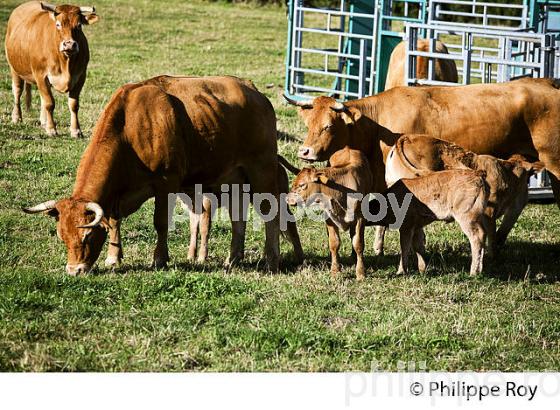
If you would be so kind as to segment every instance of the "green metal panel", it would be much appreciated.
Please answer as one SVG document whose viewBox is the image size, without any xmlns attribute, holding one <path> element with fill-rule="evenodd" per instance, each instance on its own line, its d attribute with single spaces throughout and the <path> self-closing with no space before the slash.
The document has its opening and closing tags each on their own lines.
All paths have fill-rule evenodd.
<svg viewBox="0 0 560 410">
<path fill-rule="evenodd" d="M 393 23 L 400 22 L 414 22 L 425 23 L 427 19 L 427 6 L 428 0 L 380 0 L 381 11 L 379 18 L 377 41 L 376 72 L 374 92 L 377 93 L 384 91 L 385 82 L 387 74 L 390 56 L 394 48 L 403 38 L 404 32 L 396 30 Z M 393 3 L 405 3 L 418 5 L 420 11 L 418 18 L 408 17 L 395 15 L 391 15 L 391 9 Z"/>
<path fill-rule="evenodd" d="M 355 34 L 367 35 L 371 37 L 372 41 L 367 41 L 366 46 L 366 54 L 371 55 L 373 36 L 373 27 L 372 20 L 360 17 L 349 17 L 349 32 Z M 368 14 L 373 15 L 375 12 L 375 0 L 351 0 L 349 6 L 350 12 Z M 360 55 L 360 41 L 357 39 L 349 39 L 347 47 L 347 52 L 354 55 Z M 359 75 L 359 64 L 355 61 L 349 61 L 346 65 L 346 73 L 352 75 Z M 354 80 L 346 80 L 346 89 L 351 92 L 358 92 L 358 81 Z M 370 71 L 371 67 L 366 66 L 366 72 Z"/>
<path fill-rule="evenodd" d="M 378 51 L 377 64 L 377 69 L 376 84 L 375 89 L 377 94 L 385 89 L 385 83 L 388 72 L 389 61 L 392 52 L 396 45 L 402 41 L 401 37 L 397 35 L 384 34 L 380 39 Z"/>
</svg>

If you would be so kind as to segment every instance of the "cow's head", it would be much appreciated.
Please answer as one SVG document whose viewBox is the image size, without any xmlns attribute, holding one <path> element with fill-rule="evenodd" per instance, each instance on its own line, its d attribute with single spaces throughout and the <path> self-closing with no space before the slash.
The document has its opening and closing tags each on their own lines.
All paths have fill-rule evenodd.
<svg viewBox="0 0 560 410">
<path fill-rule="evenodd" d="M 330 155 L 346 146 L 350 144 L 350 136 L 351 128 L 361 116 L 360 112 L 357 108 L 348 106 L 335 100 L 331 97 L 320 96 L 310 101 L 296 101 L 285 96 L 285 99 L 291 104 L 300 107 L 300 113 L 308 129 L 308 134 L 306 139 L 300 148 L 298 154 L 299 158 L 308 161 L 324 161 L 329 159 Z"/>
<path fill-rule="evenodd" d="M 306 205 L 310 205 L 314 202 L 321 203 L 321 193 L 320 184 L 328 184 L 328 177 L 321 171 L 314 168 L 306 167 L 300 171 L 293 181 L 291 189 L 286 198 L 286 201 L 289 205 L 294 206 L 302 202 Z"/>
<path fill-rule="evenodd" d="M 65 243 L 68 253 L 66 269 L 68 274 L 75 275 L 86 273 L 93 267 L 99 255 L 107 235 L 108 224 L 101 207 L 97 203 L 70 199 L 63 199 L 59 201 L 48 201 L 29 208 L 22 209 L 27 213 L 43 213 L 55 218 L 57 222 L 57 236 Z"/>
<path fill-rule="evenodd" d="M 59 51 L 67 57 L 77 54 L 79 51 L 79 45 L 77 39 L 78 33 L 81 32 L 82 25 L 87 25 L 96 23 L 100 18 L 95 13 L 95 7 L 80 7 L 69 5 L 62 5 L 58 6 L 41 2 L 42 9 L 48 12 L 53 21 L 53 25 L 56 32 L 59 45 Z"/>
</svg>

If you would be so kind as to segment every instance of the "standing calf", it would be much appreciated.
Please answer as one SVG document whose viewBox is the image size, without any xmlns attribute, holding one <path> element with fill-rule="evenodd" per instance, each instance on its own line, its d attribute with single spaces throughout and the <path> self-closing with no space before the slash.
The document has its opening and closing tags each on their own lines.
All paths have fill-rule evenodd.
<svg viewBox="0 0 560 410">
<path fill-rule="evenodd" d="M 449 222 L 456 220 L 469 240 L 471 249 L 471 261 L 470 274 L 475 275 L 481 272 L 483 267 L 483 259 L 487 228 L 485 222 L 485 211 L 488 200 L 488 187 L 485 181 L 485 175 L 484 171 L 462 170 L 449 170 L 432 173 L 414 179 L 401 179 L 389 188 L 385 195 L 395 195 L 397 202 L 403 205 L 407 195 L 413 195 L 405 217 L 399 229 L 400 236 L 401 256 L 398 273 L 406 273 L 408 256 L 412 247 L 417 254 L 419 270 L 424 271 L 425 263 L 422 255 L 424 246 L 423 227 L 437 220 Z M 367 225 L 387 226 L 396 222 L 396 216 L 389 206 L 387 215 L 382 219 Z M 379 213 L 380 205 L 376 199 L 369 202 L 370 213 L 374 215 Z"/>
<path fill-rule="evenodd" d="M 403 135 L 395 144 L 388 155 L 386 163 L 386 182 L 389 187 L 400 178 L 413 178 L 446 169 L 470 169 L 484 171 L 489 189 L 488 205 L 485 211 L 488 230 L 488 252 L 491 257 L 505 241 L 508 235 L 528 201 L 528 178 L 534 173 L 542 170 L 543 164 L 539 162 L 531 163 L 516 155 L 508 160 L 501 160 L 489 155 L 478 155 L 449 142 L 423 135 Z M 496 222 L 502 215 L 504 218 L 496 234 Z"/>
<path fill-rule="evenodd" d="M 339 228 L 345 231 L 350 230 L 353 249 L 356 255 L 356 276 L 359 281 L 365 278 L 365 269 L 363 257 L 365 221 L 361 212 L 361 200 L 354 198 L 350 194 L 361 194 L 362 197 L 371 191 L 372 178 L 367 159 L 360 151 L 345 148 L 333 154 L 329 160 L 331 167 L 318 169 L 312 168 L 303 168 L 298 174 L 293 182 L 291 190 L 287 198 L 288 204 L 293 206 L 303 201 L 306 205 L 310 200 L 321 207 L 326 213 L 328 217 L 326 221 L 331 255 L 331 275 L 336 276 L 340 271 L 340 266 L 338 253 L 340 245 Z"/>
</svg>

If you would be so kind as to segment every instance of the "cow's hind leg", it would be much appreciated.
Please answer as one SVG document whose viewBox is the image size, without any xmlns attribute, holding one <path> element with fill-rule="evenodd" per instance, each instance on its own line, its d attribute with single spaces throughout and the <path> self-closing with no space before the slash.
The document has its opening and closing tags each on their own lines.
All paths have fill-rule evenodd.
<svg viewBox="0 0 560 410">
<path fill-rule="evenodd" d="M 12 122 L 16 123 L 20 122 L 22 118 L 21 105 L 21 96 L 23 92 L 24 88 L 24 81 L 17 75 L 13 69 L 11 69 L 12 85 L 12 89 L 14 100 L 14 105 L 12 113 Z"/>
<path fill-rule="evenodd" d="M 153 266 L 156 268 L 162 268 L 166 266 L 169 259 L 167 239 L 168 239 L 168 214 L 167 216 L 168 209 L 167 202 L 168 198 L 167 194 L 162 194 L 158 193 L 155 196 L 154 225 L 157 235 L 157 241 L 153 256 Z"/>
<path fill-rule="evenodd" d="M 416 254 L 417 258 L 417 263 L 418 269 L 420 273 L 425 273 L 427 265 L 424 258 L 425 252 L 425 234 L 423 229 L 420 228 L 415 230 L 413 240 L 413 248 Z"/>
<path fill-rule="evenodd" d="M 503 218 L 499 228 L 496 234 L 495 243 L 496 249 L 493 251 L 498 252 L 500 247 L 504 245 L 509 234 L 528 202 L 528 189 L 524 189 L 511 205 L 506 210 Z M 489 248 L 490 246 L 490 231 L 489 234 Z"/>
<path fill-rule="evenodd" d="M 403 229 L 402 226 L 399 231 L 400 237 L 401 256 L 398 269 L 397 274 L 406 274 L 408 271 L 408 259 L 414 236 L 415 230 L 414 228 L 407 228 Z"/>
<path fill-rule="evenodd" d="M 265 222 L 265 254 L 269 270 L 274 273 L 278 271 L 279 267 L 279 256 L 280 252 L 279 241 L 280 230 L 279 217 L 279 193 L 276 167 L 279 166 L 277 162 L 276 155 L 273 159 L 256 162 L 245 170 L 248 179 L 251 186 L 254 207 L 256 212 L 262 217 Z"/>
<path fill-rule="evenodd" d="M 203 210 L 202 214 L 198 215 L 199 220 L 198 226 L 200 233 L 200 244 L 198 252 L 197 262 L 202 263 L 206 262 L 208 254 L 208 250 L 209 234 L 211 229 L 212 217 L 213 210 L 211 201 L 205 196 L 203 196 Z"/>
<path fill-rule="evenodd" d="M 560 208 L 560 181 L 556 176 L 551 173 L 549 173 L 549 175 L 551 182 L 553 193 L 557 204 Z M 560 172 L 558 175 L 560 176 Z"/>
</svg>

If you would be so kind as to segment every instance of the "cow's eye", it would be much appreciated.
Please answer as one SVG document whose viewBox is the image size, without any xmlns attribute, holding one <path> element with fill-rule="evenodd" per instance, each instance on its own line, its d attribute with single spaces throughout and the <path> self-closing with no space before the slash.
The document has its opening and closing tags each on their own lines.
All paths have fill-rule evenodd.
<svg viewBox="0 0 560 410">
<path fill-rule="evenodd" d="M 300 185 L 299 183 L 299 188 L 301 189 L 305 189 L 307 187 L 307 183 L 301 183 Z"/>
<path fill-rule="evenodd" d="M 60 22 L 58 20 L 56 23 L 56 28 L 60 30 L 61 28 L 62 27 Z"/>
</svg>

